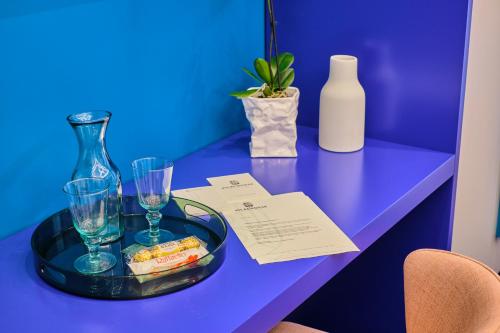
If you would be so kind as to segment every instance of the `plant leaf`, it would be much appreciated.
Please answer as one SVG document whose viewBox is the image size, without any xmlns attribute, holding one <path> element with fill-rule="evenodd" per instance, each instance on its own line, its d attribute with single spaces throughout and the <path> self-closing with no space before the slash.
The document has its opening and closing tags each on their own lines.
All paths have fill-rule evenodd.
<svg viewBox="0 0 500 333">
<path fill-rule="evenodd" d="M 293 83 L 295 75 L 294 73 L 294 69 L 289 69 L 284 73 L 283 77 L 279 77 L 281 78 L 281 86 L 284 91 L 286 89 Z"/>
<path fill-rule="evenodd" d="M 254 93 L 258 91 L 258 89 L 247 89 L 249 90 L 241 91 L 236 91 L 231 93 L 230 95 L 234 97 L 239 98 L 239 99 L 249 97 L 254 94 Z"/>
<path fill-rule="evenodd" d="M 293 82 L 294 78 L 294 69 L 288 68 L 290 69 L 285 70 L 284 72 L 280 73 L 280 78 L 281 86 L 282 90 L 284 90 Z M 278 83 L 274 81 L 273 86 L 274 91 L 278 91 L 279 89 Z"/>
<path fill-rule="evenodd" d="M 254 66 L 257 73 L 264 82 L 270 84 L 271 80 L 271 76 L 270 74 L 268 62 L 265 59 L 261 58 L 256 58 L 254 62 Z"/>
<path fill-rule="evenodd" d="M 272 91 L 270 87 L 268 87 L 270 86 L 266 84 L 263 90 L 263 93 L 265 97 L 268 97 L 272 95 Z"/>
<path fill-rule="evenodd" d="M 243 71 L 251 77 L 257 81 L 261 83 L 264 83 L 264 81 L 255 74 L 246 68 L 242 68 Z"/>
<path fill-rule="evenodd" d="M 294 61 L 294 57 L 291 53 L 287 52 L 286 52 L 279 54 L 278 58 L 280 74 L 285 71 L 292 65 Z M 271 61 L 271 67 L 274 75 L 275 72 L 276 74 L 276 57 L 273 57 Z"/>
</svg>

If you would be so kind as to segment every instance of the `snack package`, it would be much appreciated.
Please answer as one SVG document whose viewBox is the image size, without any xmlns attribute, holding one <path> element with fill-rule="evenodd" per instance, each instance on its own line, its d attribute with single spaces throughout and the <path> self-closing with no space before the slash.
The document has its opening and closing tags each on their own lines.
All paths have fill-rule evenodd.
<svg viewBox="0 0 500 333">
<path fill-rule="evenodd" d="M 146 282 L 157 278 L 202 265 L 207 265 L 213 258 L 206 249 L 206 244 L 201 241 L 195 236 L 191 236 L 183 239 L 164 243 L 149 247 L 145 247 L 135 244 L 124 250 L 127 259 L 127 264 L 140 283 Z M 203 260 L 198 261 L 201 257 Z M 193 265 L 188 264 L 193 263 Z"/>
<path fill-rule="evenodd" d="M 198 249 L 206 246 L 198 238 L 194 236 L 190 236 L 183 239 L 168 242 L 156 245 L 152 247 L 142 249 L 134 254 L 132 258 L 133 262 L 144 262 L 149 260 L 154 259 L 165 257 L 188 250 L 193 249 Z"/>
</svg>

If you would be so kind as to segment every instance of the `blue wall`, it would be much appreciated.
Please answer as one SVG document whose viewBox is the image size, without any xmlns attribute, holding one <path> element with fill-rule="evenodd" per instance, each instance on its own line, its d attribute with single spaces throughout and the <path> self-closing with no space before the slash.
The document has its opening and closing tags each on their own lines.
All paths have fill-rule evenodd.
<svg viewBox="0 0 500 333">
<path fill-rule="evenodd" d="M 245 123 L 240 103 L 227 95 L 231 90 L 240 89 L 252 83 L 239 68 L 251 64 L 253 58 L 264 53 L 263 1 L 232 0 L 158 1 L 108 1 L 24 0 L 0 2 L 0 150 L 2 155 L 0 166 L 0 197 L 2 216 L 0 223 L 0 238 L 35 223 L 66 204 L 60 188 L 69 178 L 77 157 L 77 144 L 71 129 L 64 118 L 68 114 L 89 109 L 110 109 L 113 113 L 107 137 L 109 153 L 122 172 L 125 179 L 130 178 L 129 161 L 142 155 L 159 154 L 175 159 L 242 128 Z"/>
<path fill-rule="evenodd" d="M 374 138 L 454 153 L 456 148 L 460 111 L 464 57 L 466 49 L 469 0 L 429 0 L 411 1 L 389 0 L 345 0 L 341 1 L 317 0 L 306 5 L 300 0 L 276 1 L 278 37 L 280 50 L 294 53 L 296 60 L 295 64 L 296 78 L 294 83 L 301 91 L 298 123 L 318 127 L 319 115 L 319 98 L 321 89 L 328 78 L 330 56 L 336 54 L 349 54 L 357 56 L 359 61 L 359 78 L 366 92 L 366 135 Z"/>
</svg>

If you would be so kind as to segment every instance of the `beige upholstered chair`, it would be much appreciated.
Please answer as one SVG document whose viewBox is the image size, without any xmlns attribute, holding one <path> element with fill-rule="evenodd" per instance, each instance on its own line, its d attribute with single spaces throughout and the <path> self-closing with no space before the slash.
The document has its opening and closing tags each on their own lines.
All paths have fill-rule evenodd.
<svg viewBox="0 0 500 333">
<path fill-rule="evenodd" d="M 458 254 L 440 250 L 423 249 L 412 252 L 406 259 L 404 265 L 404 278 L 406 325 L 408 333 L 438 332 L 443 333 L 459 332 L 490 333 L 500 332 L 500 276 L 485 265 L 473 259 Z"/>
<path fill-rule="evenodd" d="M 404 265 L 404 284 L 406 323 L 407 333 L 500 333 L 500 276 L 485 265 L 465 256 L 441 250 L 424 249 L 412 252 L 406 259 Z M 272 329 L 270 333 L 316 333 L 323 332 L 308 327 L 293 323 L 283 322 Z"/>
<path fill-rule="evenodd" d="M 326 332 L 322 331 L 312 328 L 295 323 L 289 322 L 281 322 L 270 331 L 269 333 L 324 333 Z"/>
</svg>

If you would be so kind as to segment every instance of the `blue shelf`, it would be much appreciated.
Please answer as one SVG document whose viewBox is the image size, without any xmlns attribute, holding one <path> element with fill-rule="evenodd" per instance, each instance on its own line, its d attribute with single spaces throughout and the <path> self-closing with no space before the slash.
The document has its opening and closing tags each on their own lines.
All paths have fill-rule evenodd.
<svg viewBox="0 0 500 333">
<path fill-rule="evenodd" d="M 293 310 L 360 254 L 353 253 L 259 266 L 248 254 L 232 231 L 229 232 L 228 257 L 220 270 L 203 282 L 191 288 L 166 296 L 137 301 L 101 301 L 86 299 L 62 293 L 47 285 L 36 276 L 31 266 L 29 240 L 33 227 L 0 241 L 0 261 L 3 265 L 0 277 L 0 291 L 2 295 L 0 326 L 4 331 L 62 331 L 83 332 L 119 329 L 156 331 L 160 330 L 223 332 L 236 330 L 257 332 L 267 330 Z M 455 155 L 377 140 L 367 139 L 365 148 L 359 152 L 347 154 L 326 152 L 317 146 L 317 129 L 299 127 L 298 159 L 250 159 L 248 152 L 249 131 L 240 132 L 183 158 L 176 162 L 173 181 L 175 189 L 207 185 L 206 177 L 245 172 L 249 172 L 273 194 L 295 191 L 302 191 L 308 195 L 364 250 L 378 239 L 427 197 L 453 176 Z"/>
</svg>

